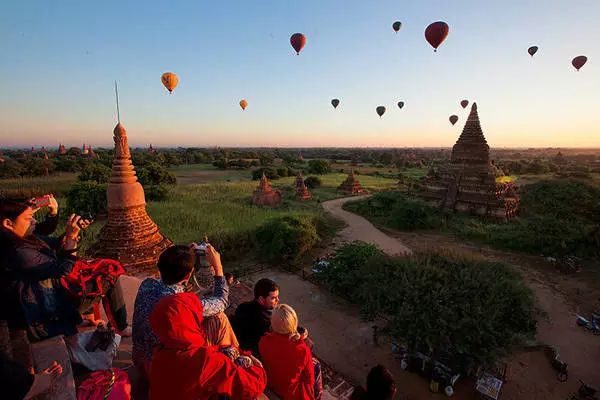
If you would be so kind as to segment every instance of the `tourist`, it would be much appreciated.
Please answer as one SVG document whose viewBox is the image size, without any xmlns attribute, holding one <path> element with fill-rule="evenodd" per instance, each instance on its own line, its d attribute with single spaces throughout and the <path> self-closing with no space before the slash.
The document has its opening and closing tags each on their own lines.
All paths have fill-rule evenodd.
<svg viewBox="0 0 600 400">
<path fill-rule="evenodd" d="M 194 252 L 191 246 L 177 245 L 165 250 L 159 257 L 158 266 L 160 278 L 146 278 L 141 284 L 135 299 L 133 319 L 133 342 L 132 355 L 134 363 L 148 376 L 153 349 L 159 342 L 149 325 L 148 318 L 157 302 L 163 297 L 174 294 L 186 292 L 186 285 L 194 272 L 195 258 Z M 203 325 L 207 335 L 207 342 L 212 345 L 239 345 L 224 311 L 228 305 L 229 287 L 224 276 L 220 256 L 217 250 L 209 244 L 206 251 L 207 262 L 214 268 L 214 290 L 212 296 L 202 298 Z"/>
<path fill-rule="evenodd" d="M 309 346 L 305 343 L 304 338 L 298 331 L 298 317 L 293 308 L 285 304 L 280 304 L 274 308 L 271 318 L 271 332 L 266 333 L 259 341 L 259 352 L 267 372 L 268 386 L 283 400 L 309 400 L 320 399 L 322 392 L 321 370 L 319 362 L 313 358 Z"/>
<path fill-rule="evenodd" d="M 37 374 L 33 374 L 23 365 L 11 359 L 4 351 L 0 351 L 0 386 L 2 389 L 3 399 L 10 400 L 25 400 L 32 399 L 51 390 L 55 385 L 57 380 L 63 372 L 61 364 L 54 362 L 48 368 Z"/>
<path fill-rule="evenodd" d="M 51 194 L 40 198 L 27 201 L 0 199 L 0 280 L 0 319 L 6 319 L 11 329 L 27 329 L 31 340 L 39 340 L 62 334 L 72 335 L 77 333 L 77 325 L 82 322 L 80 311 L 88 305 L 88 299 L 81 293 L 73 292 L 70 283 L 78 280 L 76 275 L 83 268 L 95 268 L 96 262 L 80 263 L 77 257 L 77 248 L 80 232 L 88 227 L 90 222 L 73 213 L 67 220 L 64 235 L 59 238 L 48 237 L 56 228 L 58 220 L 58 203 Z M 102 291 L 93 301 L 105 296 L 112 308 L 106 312 L 115 317 L 116 328 L 122 331 L 127 329 L 126 312 L 120 296 L 114 295 L 113 287 L 116 280 L 113 276 L 104 276 L 98 271 L 98 276 L 103 280 Z M 43 206 L 48 206 L 49 213 L 43 222 L 37 224 L 34 215 Z M 101 263 L 112 260 L 96 260 Z"/>
<path fill-rule="evenodd" d="M 244 399 L 255 399 L 263 392 L 266 385 L 266 374 L 260 361 L 250 355 L 235 356 L 231 358 L 215 346 L 209 346 L 206 339 L 202 322 L 204 318 L 202 304 L 198 296 L 192 293 L 179 293 L 162 298 L 155 306 L 150 316 L 150 325 L 161 344 L 154 349 L 153 359 L 150 371 L 150 400 L 190 400 L 216 398 L 224 395 L 233 400 Z"/>
<path fill-rule="evenodd" d="M 232 326 L 239 341 L 241 349 L 252 351 L 254 355 L 258 355 L 258 344 L 261 337 L 271 329 L 271 314 L 273 309 L 279 302 L 279 288 L 275 282 L 269 279 L 265 278 L 259 280 L 254 287 L 254 300 L 249 302 L 243 303 L 238 306 L 232 319 Z"/>
<path fill-rule="evenodd" d="M 367 381 L 366 390 L 361 387 L 357 387 L 351 396 L 351 400 L 392 400 L 396 394 L 397 388 L 396 383 L 390 371 L 380 364 L 371 369 L 367 376 Z"/>
</svg>

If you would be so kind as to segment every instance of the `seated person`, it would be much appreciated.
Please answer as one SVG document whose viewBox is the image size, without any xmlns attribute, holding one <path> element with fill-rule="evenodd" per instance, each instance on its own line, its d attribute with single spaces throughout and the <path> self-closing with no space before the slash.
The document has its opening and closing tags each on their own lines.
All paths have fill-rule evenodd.
<svg viewBox="0 0 600 400">
<path fill-rule="evenodd" d="M 396 383 L 390 371 L 381 365 L 377 365 L 370 370 L 367 377 L 367 381 L 366 390 L 361 387 L 357 387 L 351 395 L 351 400 L 392 400 L 396 394 L 397 388 Z"/>
<path fill-rule="evenodd" d="M 167 249 L 159 256 L 158 269 L 160 273 L 160 279 L 152 278 L 146 278 L 141 284 L 135 299 L 133 319 L 133 340 L 132 357 L 135 364 L 148 376 L 153 348 L 159 343 L 156 336 L 150 327 L 148 318 L 157 302 L 165 296 L 185 292 L 187 283 L 194 272 L 195 254 L 189 246 L 177 245 Z M 220 256 L 216 249 L 209 245 L 206 251 L 207 260 L 213 267 L 215 272 L 214 281 L 214 291 L 212 296 L 201 299 L 204 320 L 203 324 L 207 337 L 208 343 L 212 345 L 239 345 L 227 318 L 223 312 L 228 305 L 229 287 L 224 276 Z"/>
<path fill-rule="evenodd" d="M 320 365 L 317 360 L 313 358 L 309 346 L 305 343 L 304 336 L 298 332 L 298 320 L 297 315 L 293 308 L 285 304 L 280 304 L 274 308 L 271 318 L 271 332 L 267 332 L 259 341 L 259 351 L 267 373 L 268 385 L 282 400 L 309 400 L 320 399 L 322 391 L 322 383 L 320 369 Z"/>
<path fill-rule="evenodd" d="M 0 319 L 6 319 L 11 329 L 26 329 L 31 340 L 39 340 L 62 334 L 71 335 L 77 333 L 77 326 L 81 321 L 80 308 L 86 299 L 71 290 L 66 283 L 68 279 L 77 281 L 76 275 L 80 268 L 93 268 L 93 264 L 81 263 L 76 254 L 80 231 L 88 226 L 90 222 L 74 214 L 68 218 L 64 235 L 58 238 L 47 237 L 56 229 L 58 218 L 58 203 L 51 194 L 42 198 L 26 201 L 0 199 L 0 289 Z M 124 308 L 115 304 L 115 310 L 109 314 L 119 316 L 115 327 L 121 331 L 127 328 L 126 314 Z M 110 300 L 119 297 L 112 295 L 115 280 L 106 279 L 101 296 Z M 50 212 L 45 221 L 38 224 L 33 215 L 43 206 L 48 206 Z"/>
<path fill-rule="evenodd" d="M 238 306 L 232 319 L 232 326 L 242 349 L 252 351 L 254 355 L 258 355 L 258 344 L 261 337 L 271 329 L 271 314 L 273 309 L 279 302 L 279 288 L 275 282 L 269 279 L 265 278 L 259 280 L 254 287 L 254 300 L 249 302 L 243 303 Z"/>
<path fill-rule="evenodd" d="M 0 387 L 2 387 L 3 399 L 10 400 L 25 400 L 32 399 L 41 394 L 48 392 L 54 385 L 59 376 L 62 374 L 62 366 L 54 362 L 50 367 L 39 373 L 33 374 L 23 365 L 11 359 L 4 351 L 0 350 Z"/>
<path fill-rule="evenodd" d="M 226 396 L 233 400 L 248 400 L 257 398 L 264 390 L 266 383 L 266 374 L 259 360 L 250 355 L 246 356 L 232 355 L 233 352 L 220 351 L 216 346 L 209 346 L 205 339 L 202 304 L 198 296 L 193 293 L 180 293 L 164 297 L 156 304 L 150 316 L 150 325 L 161 344 L 155 347 L 150 372 L 150 400 L 163 400 L 167 399 L 188 400 L 206 399 Z M 236 350 L 232 345 L 225 349 Z"/>
</svg>

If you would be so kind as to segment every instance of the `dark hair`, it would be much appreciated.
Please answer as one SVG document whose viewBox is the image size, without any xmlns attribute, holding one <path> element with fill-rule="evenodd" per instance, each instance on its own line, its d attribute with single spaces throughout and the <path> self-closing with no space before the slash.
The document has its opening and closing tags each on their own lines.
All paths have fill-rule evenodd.
<svg viewBox="0 0 600 400">
<path fill-rule="evenodd" d="M 184 245 L 175 245 L 163 251 L 158 260 L 158 268 L 163 282 L 169 285 L 182 281 L 194 268 L 195 261 L 195 257 L 192 249 Z"/>
<path fill-rule="evenodd" d="M 371 369 L 367 377 L 367 398 L 374 400 L 387 400 L 392 398 L 396 390 L 396 384 L 394 379 L 390 372 L 383 365 L 377 365 Z"/>
<path fill-rule="evenodd" d="M 26 211 L 29 206 L 29 204 L 25 201 L 10 199 L 0 199 L 0 222 L 6 219 L 14 220 L 25 211 Z"/>
<path fill-rule="evenodd" d="M 270 293 L 279 289 L 278 285 L 272 280 L 267 278 L 264 278 L 255 283 L 254 290 L 254 298 L 257 299 L 260 297 L 267 297 Z"/>
</svg>

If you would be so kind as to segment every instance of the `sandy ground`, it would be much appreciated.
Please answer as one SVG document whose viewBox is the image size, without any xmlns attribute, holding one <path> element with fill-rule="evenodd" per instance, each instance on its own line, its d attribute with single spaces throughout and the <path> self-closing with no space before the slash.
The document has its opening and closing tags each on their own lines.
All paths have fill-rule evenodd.
<svg viewBox="0 0 600 400">
<path fill-rule="evenodd" d="M 561 275 L 545 266 L 542 257 L 522 256 L 464 244 L 444 235 L 392 232 L 383 232 L 361 217 L 341 209 L 342 204 L 355 198 L 345 198 L 323 203 L 325 209 L 345 221 L 349 226 L 339 234 L 342 241 L 361 240 L 378 245 L 389 254 L 400 254 L 410 247 L 415 250 L 451 248 L 506 262 L 518 268 L 536 295 L 539 307 L 545 315 L 539 318 L 537 339 L 539 343 L 558 347 L 563 360 L 569 363 L 570 380 L 565 383 L 558 382 L 547 357 L 542 350 L 521 351 L 516 352 L 506 360 L 508 367 L 508 379 L 501 394 L 501 399 L 563 399 L 578 388 L 577 378 L 595 386 L 600 386 L 600 338 L 575 325 L 575 312 L 588 312 L 598 307 L 600 298 L 597 288 L 587 284 L 586 278 Z M 360 360 L 368 364 L 376 361 L 391 367 L 398 378 L 408 399 L 425 399 L 435 395 L 420 391 L 415 387 L 426 387 L 426 382 L 418 377 L 417 382 L 405 372 L 395 368 L 387 348 L 374 350 L 369 344 L 370 326 L 357 319 L 357 312 L 333 306 L 333 310 L 348 315 L 342 318 L 340 325 L 328 329 L 344 333 L 339 339 L 332 338 L 327 340 L 331 347 L 340 345 L 339 349 L 324 352 L 323 357 L 338 357 L 335 361 L 327 360 L 353 379 L 356 375 L 351 369 L 364 373 L 366 367 L 359 369 Z M 309 306 L 305 311 L 318 313 L 319 325 L 324 311 L 312 310 Z M 304 308 L 308 300 L 301 297 L 299 292 L 298 298 Z M 456 398 L 467 398 L 465 393 L 459 390 Z M 329 325 L 324 322 L 320 329 L 325 329 Z M 319 294 L 318 298 L 327 299 L 325 295 Z M 352 352 L 344 352 L 349 347 Z"/>
<path fill-rule="evenodd" d="M 410 254 L 411 250 L 403 243 L 398 239 L 389 236 L 379 230 L 365 218 L 341 209 L 344 203 L 365 198 L 365 196 L 358 196 L 356 197 L 349 197 L 332 200 L 322 203 L 323 208 L 334 216 L 344 221 L 347 225 L 339 234 L 339 238 L 345 241 L 349 241 L 358 240 L 377 245 L 385 252 L 390 255 L 395 255 Z"/>
</svg>

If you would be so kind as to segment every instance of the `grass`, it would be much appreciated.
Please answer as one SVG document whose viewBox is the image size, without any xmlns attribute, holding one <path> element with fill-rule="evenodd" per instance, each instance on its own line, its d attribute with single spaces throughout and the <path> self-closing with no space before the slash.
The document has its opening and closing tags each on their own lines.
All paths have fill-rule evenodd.
<svg viewBox="0 0 600 400">
<path fill-rule="evenodd" d="M 77 176 L 75 173 L 60 173 L 55 175 L 36 177 L 27 177 L 4 179 L 0 180 L 0 196 L 19 197 L 31 197 L 43 195 L 48 193 L 52 193 L 59 197 L 65 195 L 75 181 Z"/>
</svg>

